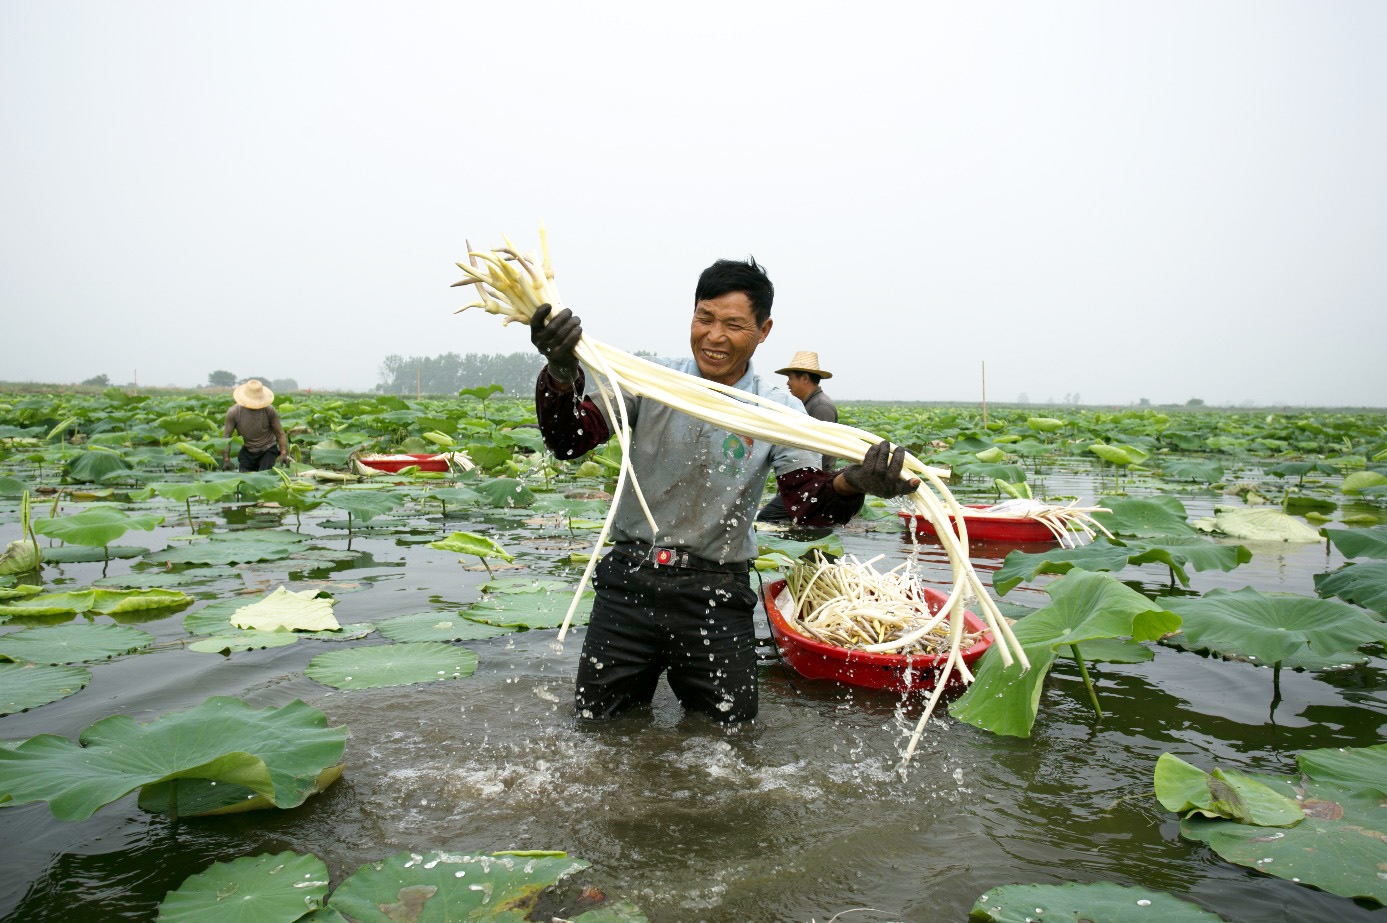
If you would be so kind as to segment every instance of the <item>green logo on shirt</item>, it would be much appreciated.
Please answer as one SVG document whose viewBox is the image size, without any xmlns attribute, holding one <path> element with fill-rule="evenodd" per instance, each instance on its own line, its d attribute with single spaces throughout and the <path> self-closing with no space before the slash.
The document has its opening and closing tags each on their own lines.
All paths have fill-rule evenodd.
<svg viewBox="0 0 1387 923">
<path fill-rule="evenodd" d="M 734 434 L 730 434 L 722 445 L 725 458 L 727 462 L 732 463 L 745 457 L 747 453 L 747 447 L 743 442 L 742 438 Z"/>
</svg>

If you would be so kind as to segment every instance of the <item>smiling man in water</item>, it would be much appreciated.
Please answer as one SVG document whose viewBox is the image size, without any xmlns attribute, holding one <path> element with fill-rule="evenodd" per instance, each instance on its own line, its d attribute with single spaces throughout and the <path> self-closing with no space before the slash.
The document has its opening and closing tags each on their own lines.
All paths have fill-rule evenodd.
<svg viewBox="0 0 1387 923">
<path fill-rule="evenodd" d="M 662 671 L 683 707 L 728 723 L 755 718 L 758 700 L 753 613 L 757 599 L 747 576 L 757 550 L 752 522 L 768 473 L 775 470 L 780 496 L 794 521 L 808 526 L 844 523 L 862 507 L 864 493 L 899 497 L 919 485 L 900 477 L 906 452 L 883 442 L 870 449 L 863 463 L 835 472 L 821 471 L 819 457 L 807 451 L 770 444 L 721 429 L 647 398 L 625 395 L 632 430 L 630 462 L 660 533 L 654 534 L 628 482 L 613 523 L 614 549 L 600 562 L 593 579 L 596 596 L 578 668 L 574 705 L 580 718 L 603 719 L 651 702 Z M 754 372 L 750 359 L 772 330 L 773 287 L 762 266 L 748 261 L 719 260 L 702 272 L 696 285 L 690 333 L 691 358 L 659 361 L 663 365 L 800 409 L 798 400 Z M 580 321 L 566 309 L 553 315 L 546 304 L 531 319 L 532 341 L 548 361 L 536 383 L 536 410 L 546 445 L 561 459 L 572 459 L 607 441 L 614 429 L 596 404 L 582 395 L 585 379 L 574 352 L 582 333 Z"/>
</svg>

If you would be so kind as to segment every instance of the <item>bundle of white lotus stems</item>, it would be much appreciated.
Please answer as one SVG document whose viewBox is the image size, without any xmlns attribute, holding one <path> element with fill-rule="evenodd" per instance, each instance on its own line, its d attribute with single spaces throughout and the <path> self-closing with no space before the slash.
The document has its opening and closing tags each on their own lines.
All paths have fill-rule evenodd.
<svg viewBox="0 0 1387 923">
<path fill-rule="evenodd" d="M 628 477 L 649 521 L 656 526 L 629 463 L 629 427 L 622 392 L 638 394 L 735 433 L 861 463 L 867 449 L 882 439 L 854 427 L 821 421 L 774 402 L 719 383 L 681 373 L 606 345 L 584 333 L 577 347 L 577 357 L 595 377 L 600 401 L 624 453 L 613 504 L 578 587 L 578 595 L 588 583 L 608 536 L 615 511 Z M 965 607 L 975 599 L 979 613 L 995 636 L 997 649 L 1007 667 L 1016 662 L 1029 669 L 1027 657 L 969 562 L 963 511 L 943 482 L 948 470 L 929 467 L 907 454 L 905 476 L 920 477 L 921 485 L 909 498 L 913 509 L 934 523 L 955 577 L 947 601 L 936 614 L 950 623 L 949 654 L 938 686 L 941 690 L 953 669 L 972 680 L 961 658 Z M 545 232 L 540 228 L 542 256 L 522 252 L 503 236 L 505 246 L 492 251 L 469 251 L 469 262 L 456 264 L 468 277 L 454 285 L 475 285 L 481 298 L 457 311 L 476 308 L 527 324 L 540 304 L 550 304 L 557 313 L 563 306 L 551 268 Z M 905 649 L 927 632 L 918 630 L 866 647 L 870 651 L 893 651 Z M 938 694 L 929 701 L 912 740 L 911 751 L 933 709 Z M 558 636 L 563 639 L 578 601 L 577 594 Z"/>
<path fill-rule="evenodd" d="M 882 555 L 860 563 L 854 555 L 831 561 L 818 554 L 813 562 L 800 561 L 787 570 L 785 588 L 790 601 L 784 609 L 793 625 L 812 638 L 840 647 L 863 650 L 910 634 L 916 638 L 909 646 L 893 652 L 902 655 L 938 655 L 947 649 L 950 634 L 944 618 L 931 609 L 923 584 L 912 572 L 908 560 L 883 573 L 873 567 Z M 978 640 L 978 633 L 964 634 L 965 649 Z"/>
</svg>

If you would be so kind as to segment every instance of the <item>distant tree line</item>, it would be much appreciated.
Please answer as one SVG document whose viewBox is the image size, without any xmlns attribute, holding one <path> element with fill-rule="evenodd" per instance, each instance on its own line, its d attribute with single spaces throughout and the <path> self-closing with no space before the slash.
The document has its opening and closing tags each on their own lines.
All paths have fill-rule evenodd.
<svg viewBox="0 0 1387 923">
<path fill-rule="evenodd" d="M 388 394 L 411 395 L 419 392 L 433 394 L 455 394 L 461 389 L 495 384 L 501 386 L 507 396 L 532 395 L 536 376 L 544 362 L 543 357 L 531 351 L 508 354 L 457 354 L 452 352 L 432 357 L 405 357 L 395 354 L 387 356 L 380 366 L 380 378 L 376 390 Z"/>
</svg>

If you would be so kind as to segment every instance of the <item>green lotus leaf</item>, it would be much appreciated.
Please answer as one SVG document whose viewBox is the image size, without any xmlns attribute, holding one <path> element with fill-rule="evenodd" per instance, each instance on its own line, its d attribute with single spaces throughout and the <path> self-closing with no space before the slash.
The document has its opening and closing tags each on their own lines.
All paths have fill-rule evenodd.
<svg viewBox="0 0 1387 923">
<path fill-rule="evenodd" d="M 572 593 L 574 589 L 573 584 L 564 581 L 544 578 L 513 576 L 491 579 L 480 587 L 486 594 L 494 594 L 567 592 Z"/>
<path fill-rule="evenodd" d="M 154 424 L 172 435 L 182 435 L 192 432 L 204 430 L 210 430 L 214 431 L 219 427 L 207 417 L 201 414 L 188 411 L 158 418 Z"/>
<path fill-rule="evenodd" d="M 88 611 L 114 616 L 151 610 L 171 610 L 184 607 L 194 602 L 192 597 L 180 591 L 155 588 L 145 589 L 120 589 L 94 588 L 93 593 L 93 603 Z"/>
<path fill-rule="evenodd" d="M 123 715 L 110 716 L 86 728 L 77 741 L 53 735 L 39 735 L 10 750 L 0 750 L 0 790 L 18 804 L 47 800 L 54 815 L 61 820 L 81 820 L 137 788 L 173 779 L 192 778 L 236 783 L 271 799 L 278 808 L 295 807 L 316 790 L 317 775 L 340 760 L 346 738 L 346 727 L 329 728 L 324 713 L 298 700 L 281 707 L 255 710 L 235 698 L 213 697 L 192 709 L 167 715 L 142 725 Z"/>
<path fill-rule="evenodd" d="M 180 548 L 172 548 L 148 553 L 147 560 L 161 565 L 174 564 L 202 564 L 225 565 L 280 560 L 288 557 L 296 550 L 290 545 L 282 542 L 258 540 L 250 537 L 248 533 L 236 533 L 237 538 L 228 538 L 224 540 L 211 540 L 192 543 Z"/>
<path fill-rule="evenodd" d="M 215 469 L 218 463 L 215 457 L 199 447 L 187 442 L 179 442 L 174 444 L 174 448 L 208 468 Z"/>
<path fill-rule="evenodd" d="M 1064 421 L 1058 419 L 1045 417 L 1031 417 L 1026 420 L 1026 425 L 1034 431 L 1041 432 L 1053 432 L 1062 428 L 1066 425 Z"/>
<path fill-rule="evenodd" d="M 1320 532 L 1278 509 L 1263 507 L 1216 511 L 1213 522 L 1218 531 L 1238 539 L 1260 541 L 1317 543 L 1320 539 Z"/>
<path fill-rule="evenodd" d="M 23 584 L 15 586 L 0 586 L 0 600 L 18 599 L 40 594 L 43 588 L 35 585 Z M 13 580 L 13 577 L 8 577 L 7 580 Z"/>
<path fill-rule="evenodd" d="M 1387 783 L 1387 744 L 1379 744 L 1360 748 L 1328 748 L 1303 751 L 1297 755 L 1297 762 L 1302 774 L 1318 781 L 1331 783 L 1351 788 L 1360 787 L 1382 789 Z"/>
<path fill-rule="evenodd" d="M 183 625 L 188 632 L 195 635 L 233 635 L 238 632 L 231 624 L 231 619 L 237 610 L 247 605 L 245 599 L 224 599 L 209 604 L 184 616 Z"/>
<path fill-rule="evenodd" d="M 119 509 L 108 506 L 97 506 L 66 517 L 36 519 L 33 525 L 34 531 L 60 540 L 66 543 L 98 548 L 107 545 L 131 529 L 149 531 L 164 521 L 163 515 L 147 514 L 130 515 Z"/>
<path fill-rule="evenodd" d="M 535 593 L 490 597 L 468 607 L 461 612 L 466 618 L 493 626 L 523 629 L 547 629 L 560 628 L 573 598 L 573 592 Z M 571 624 L 580 625 L 587 624 L 594 596 L 590 591 L 584 593 L 574 614 Z"/>
<path fill-rule="evenodd" d="M 10 498 L 17 499 L 30 489 L 25 483 L 12 477 L 0 475 L 0 498 Z"/>
<path fill-rule="evenodd" d="M 994 463 L 1001 462 L 1006 456 L 1006 451 L 995 445 L 974 454 L 974 458 L 983 463 Z"/>
<path fill-rule="evenodd" d="M 1088 571 L 1121 571 L 1127 566 L 1130 552 L 1126 547 L 1110 543 L 1106 539 L 1100 538 L 1089 544 L 1075 548 L 1055 548 L 1033 553 L 1014 551 L 1008 553 L 1002 565 L 994 574 L 993 584 L 998 594 L 1004 595 L 1019 584 L 1042 574 L 1065 574 L 1076 568 Z"/>
<path fill-rule="evenodd" d="M 1348 564 L 1333 573 L 1313 575 L 1317 594 L 1324 598 L 1335 596 L 1347 602 L 1373 611 L 1387 618 L 1387 563 L 1374 563 Z"/>
<path fill-rule="evenodd" d="M 1290 477 L 1303 478 L 1306 473 L 1317 472 L 1330 475 L 1338 475 L 1338 469 L 1334 466 L 1325 462 L 1283 462 L 1266 469 L 1268 473 L 1278 477 Z"/>
<path fill-rule="evenodd" d="M 1292 494 L 1286 496 L 1283 502 L 1283 510 L 1289 514 L 1304 516 L 1311 513 L 1328 514 L 1337 509 L 1337 504 L 1331 499 L 1300 494 Z"/>
<path fill-rule="evenodd" d="M 1150 498 L 1104 497 L 1099 500 L 1098 505 L 1106 508 L 1110 511 L 1094 513 L 1093 518 L 1115 535 L 1126 535 L 1145 538 L 1172 536 L 1193 536 L 1197 532 L 1188 524 L 1186 510 L 1180 501 L 1172 497 L 1162 496 Z"/>
<path fill-rule="evenodd" d="M 1374 619 L 1366 611 L 1339 601 L 1289 595 L 1267 595 L 1248 587 L 1234 592 L 1219 588 L 1199 598 L 1162 597 L 1158 601 L 1183 619 L 1179 632 L 1165 640 L 1168 644 L 1190 650 L 1205 650 L 1223 657 L 1272 664 L 1282 663 L 1304 649 L 1323 658 L 1352 652 L 1373 641 L 1387 641 L 1387 625 Z"/>
<path fill-rule="evenodd" d="M 90 610 L 95 603 L 95 595 L 93 590 L 79 590 L 26 596 L 0 604 L 0 614 L 11 616 L 66 615 L 73 615 Z"/>
<path fill-rule="evenodd" d="M 528 507 L 534 502 L 535 496 L 520 480 L 513 478 L 491 478 L 479 483 L 476 490 L 489 505 L 500 508 Z"/>
<path fill-rule="evenodd" d="M 243 857 L 227 862 L 215 863 L 204 871 L 189 877 L 165 896 L 158 908 L 157 923 L 258 923 L 272 921 L 293 921 L 322 906 L 326 898 L 330 879 L 326 865 L 315 856 L 286 852 Z"/>
<path fill-rule="evenodd" d="M 1127 466 L 1137 463 L 1137 459 L 1123 448 L 1116 446 L 1100 443 L 1089 446 L 1089 451 L 1098 456 L 1104 461 L 1114 465 Z"/>
<path fill-rule="evenodd" d="M 1171 536 L 1151 539 L 1129 539 L 1124 543 L 1129 550 L 1129 564 L 1159 563 L 1166 565 L 1183 586 L 1189 586 L 1189 578 L 1183 566 L 1190 565 L 1197 571 L 1216 569 L 1227 572 L 1252 559 L 1252 553 L 1243 545 L 1219 544 L 1198 536 Z"/>
<path fill-rule="evenodd" d="M 1341 485 L 1341 491 L 1345 494 L 1357 494 L 1371 488 L 1387 486 L 1387 476 L 1375 471 L 1366 470 L 1353 472 L 1345 477 Z"/>
<path fill-rule="evenodd" d="M 1286 784 L 1287 793 L 1296 792 L 1306 819 L 1292 828 L 1271 828 L 1225 820 L 1183 819 L 1180 825 L 1181 836 L 1208 844 L 1222 859 L 1268 874 L 1349 898 L 1387 903 L 1387 880 L 1379 871 L 1387 867 L 1387 798 L 1379 787 L 1348 787 L 1306 779 L 1297 791 Z"/>
<path fill-rule="evenodd" d="M 465 618 L 456 612 L 423 612 L 386 619 L 378 625 L 382 635 L 395 642 L 419 642 L 423 641 L 444 642 L 478 640 L 490 638 L 512 633 L 514 629 L 489 625 Z"/>
<path fill-rule="evenodd" d="M 490 470 L 500 467 L 510 460 L 513 454 L 509 447 L 483 443 L 468 443 L 465 448 L 466 453 L 479 468 Z"/>
<path fill-rule="evenodd" d="M 12 660 L 44 664 L 70 664 L 101 660 L 128 653 L 154 643 L 154 636 L 138 629 L 115 625 L 82 624 L 32 628 L 0 636 L 0 657 L 6 657 Z"/>
<path fill-rule="evenodd" d="M 42 549 L 44 562 L 55 564 L 100 562 L 107 560 L 127 559 L 139 557 L 150 553 L 148 548 L 140 546 L 112 545 L 101 547 L 87 547 L 79 545 L 66 545 Z"/>
<path fill-rule="evenodd" d="M 225 480 L 207 480 L 191 482 L 156 482 L 149 486 L 160 496 L 179 502 L 186 502 L 195 496 L 212 502 L 235 492 L 239 486 L 239 480 L 223 479 Z"/>
<path fill-rule="evenodd" d="M 1037 919 L 1050 923 L 1150 923 L 1158 920 L 1162 923 L 1221 923 L 1223 917 L 1200 909 L 1197 905 L 1170 895 L 1138 887 L 1120 885 L 1109 882 L 1007 885 L 994 888 L 981 895 L 970 912 L 969 923 L 1034 923 Z"/>
<path fill-rule="evenodd" d="M 765 533 L 757 533 L 756 538 L 759 554 L 764 555 L 780 554 L 792 562 L 802 559 L 812 551 L 817 550 L 832 556 L 841 556 L 844 552 L 841 538 L 836 534 L 831 534 L 820 539 L 809 541 L 796 541 Z"/>
<path fill-rule="evenodd" d="M 140 573 L 130 573 L 105 577 L 93 581 L 93 586 L 100 586 L 122 588 L 162 588 L 206 584 L 222 579 L 235 578 L 240 579 L 240 572 L 231 567 L 209 567 L 175 572 L 165 571 L 151 571 Z"/>
<path fill-rule="evenodd" d="M 109 451 L 84 451 L 79 454 L 68 467 L 68 476 L 71 481 L 78 483 L 97 484 L 102 482 L 108 475 L 129 472 L 132 467 L 121 456 Z"/>
<path fill-rule="evenodd" d="M 1160 469 L 1165 477 L 1173 480 L 1190 481 L 1209 484 L 1222 480 L 1224 474 L 1223 466 L 1217 460 L 1175 460 L 1162 461 Z"/>
<path fill-rule="evenodd" d="M 1320 530 L 1320 534 L 1324 537 L 1347 558 L 1366 557 L 1378 559 L 1387 559 L 1387 527 L 1378 527 L 1363 529 L 1336 529 L 1327 527 Z"/>
<path fill-rule="evenodd" d="M 430 642 L 415 642 L 355 647 L 323 654 L 312 659 L 304 671 L 309 678 L 337 689 L 360 689 L 399 686 L 456 679 L 472 675 L 476 668 L 478 659 L 476 652 L 454 645 Z"/>
<path fill-rule="evenodd" d="M 176 798 L 177 817 L 217 816 L 273 809 L 275 805 L 272 799 L 236 783 L 183 777 L 166 782 L 153 783 L 141 789 L 137 801 L 140 808 L 151 813 L 170 815 L 174 813 L 173 802 Z M 346 765 L 339 763 L 320 772 L 313 782 L 313 789 L 306 797 L 325 790 L 338 780 Z"/>
<path fill-rule="evenodd" d="M 0 716 L 25 711 L 64 698 L 82 689 L 91 679 L 90 671 L 82 667 L 43 665 L 28 663 L 20 664 L 0 663 Z M 4 788 L 0 786 L 0 802 L 4 802 Z"/>
<path fill-rule="evenodd" d="M 297 642 L 301 636 L 291 631 L 268 631 L 246 630 L 231 634 L 217 635 L 201 638 L 187 645 L 187 649 L 199 653 L 229 654 L 234 652 L 273 648 L 288 646 Z"/>
<path fill-rule="evenodd" d="M 1165 753 L 1158 758 L 1155 769 L 1155 795 L 1165 808 L 1184 817 L 1199 816 L 1230 819 L 1242 823 L 1268 827 L 1290 827 L 1304 820 L 1304 813 L 1294 799 L 1281 795 L 1266 785 L 1240 772 L 1216 769 L 1211 773 L 1207 773 L 1171 754 Z"/>
<path fill-rule="evenodd" d="M 488 557 L 499 557 L 508 562 L 515 560 L 504 548 L 488 537 L 468 532 L 453 532 L 445 539 L 429 543 L 430 547 L 455 553 L 473 555 L 484 559 Z"/>
<path fill-rule="evenodd" d="M 326 493 L 323 498 L 326 503 L 349 514 L 363 522 L 367 522 L 376 517 L 390 512 L 402 506 L 403 499 L 400 495 L 392 492 L 370 488 L 336 488 Z"/>
<path fill-rule="evenodd" d="M 445 506 L 462 507 L 480 505 L 482 501 L 482 496 L 470 488 L 462 487 L 447 487 L 430 491 L 422 495 L 421 500 L 433 500 Z"/>
<path fill-rule="evenodd" d="M 1053 603 L 1016 622 L 1013 629 L 1032 666 L 1023 673 L 1018 665 L 1004 667 L 996 644 L 984 654 L 974 671 L 976 679 L 950 709 L 950 715 L 959 720 L 998 734 L 1028 737 L 1038 711 L 1043 682 L 1060 648 L 1077 645 L 1093 639 L 1127 637 L 1137 640 L 1154 640 L 1180 627 L 1179 617 L 1159 607 L 1107 574 L 1074 570 L 1045 588 Z"/>
<path fill-rule="evenodd" d="M 437 852 L 424 854 L 405 852 L 362 866 L 331 894 L 330 907 L 361 923 L 396 923 L 401 920 L 429 923 L 470 920 L 492 923 L 522 923 L 532 914 L 541 895 L 563 878 L 588 867 L 586 861 L 564 858 L 459 855 Z"/>
<path fill-rule="evenodd" d="M 294 592 L 281 585 L 263 599 L 238 609 L 230 620 L 234 628 L 271 632 L 281 630 L 290 631 L 330 631 L 342 628 L 332 612 L 334 599 L 313 589 Z"/>
<path fill-rule="evenodd" d="M 1027 474 L 1024 468 L 1013 464 L 983 463 L 974 462 L 955 466 L 955 470 L 957 474 L 967 477 L 980 477 L 990 481 L 1005 480 L 1016 485 L 1026 481 Z"/>
</svg>

